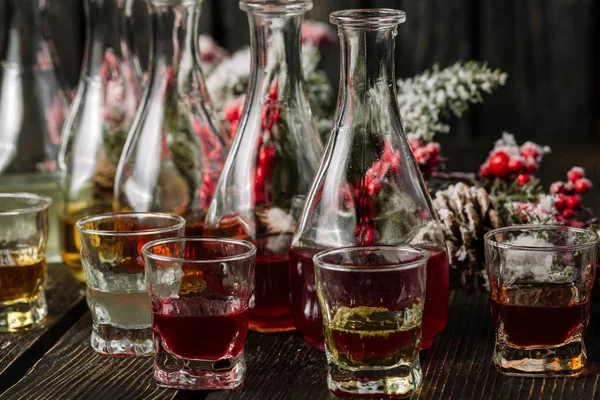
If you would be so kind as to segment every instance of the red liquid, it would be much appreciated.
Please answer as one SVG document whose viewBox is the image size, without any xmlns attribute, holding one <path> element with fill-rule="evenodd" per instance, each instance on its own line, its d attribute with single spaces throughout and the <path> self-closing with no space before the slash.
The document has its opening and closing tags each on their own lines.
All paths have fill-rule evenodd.
<svg viewBox="0 0 600 400">
<path fill-rule="evenodd" d="M 309 249 L 290 251 L 290 277 L 292 312 L 294 324 L 298 330 L 302 332 L 308 344 L 321 350 L 325 349 L 322 326 L 322 317 L 317 299 L 312 256 L 321 250 Z M 435 335 L 442 331 L 446 325 L 448 316 L 449 281 L 448 258 L 444 251 L 431 254 L 427 266 L 426 303 L 423 316 L 421 349 L 425 349 L 431 346 Z"/>
<path fill-rule="evenodd" d="M 202 237 L 204 234 L 204 226 L 203 222 L 197 222 L 195 223 L 187 223 L 185 227 L 185 236 L 188 237 Z"/>
<path fill-rule="evenodd" d="M 265 256 L 257 255 L 255 274 L 255 284 L 253 296 L 250 303 L 250 329 L 262 332 L 276 332 L 294 330 L 294 326 L 291 317 L 288 266 L 289 264 L 288 255 L 271 255 Z"/>
<path fill-rule="evenodd" d="M 351 363 L 356 363 L 362 366 L 368 366 L 371 362 L 378 367 L 389 365 L 396 365 L 400 356 L 416 351 L 416 345 L 421 328 L 417 327 L 409 330 L 397 330 L 392 332 L 387 331 L 378 336 L 376 331 L 368 331 L 368 335 L 360 331 L 348 331 L 331 329 L 331 346 L 335 348 L 339 358 L 349 359 Z"/>
<path fill-rule="evenodd" d="M 248 329 L 248 309 L 229 312 L 219 315 L 207 315 L 209 309 L 226 311 L 230 304 L 223 301 L 222 307 L 214 304 L 220 300 L 210 300 L 211 305 L 209 307 L 207 300 L 197 299 L 185 299 L 175 300 L 167 299 L 157 306 L 153 303 L 153 334 L 155 343 L 160 343 L 170 352 L 182 358 L 205 360 L 217 360 L 227 357 L 237 357 L 242 352 Z"/>
<path fill-rule="evenodd" d="M 503 331 L 509 343 L 522 348 L 557 346 L 568 342 L 576 331 L 584 329 L 589 318 L 590 312 L 590 306 L 589 302 L 574 304 L 568 304 L 564 306 L 550 306 L 546 305 L 536 306 L 527 305 L 503 304 L 494 300 L 491 304 L 491 311 L 497 330 L 503 323 Z"/>
</svg>

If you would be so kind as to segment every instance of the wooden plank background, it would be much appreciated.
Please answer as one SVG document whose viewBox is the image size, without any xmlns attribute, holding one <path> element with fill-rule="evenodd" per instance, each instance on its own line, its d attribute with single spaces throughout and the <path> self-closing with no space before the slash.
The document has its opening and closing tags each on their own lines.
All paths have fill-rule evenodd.
<svg viewBox="0 0 600 400">
<path fill-rule="evenodd" d="M 481 164 L 493 142 L 506 130 L 515 134 L 520 141 L 531 140 L 552 146 L 556 151 L 543 164 L 539 175 L 546 185 L 553 180 L 564 179 L 566 171 L 571 165 L 578 164 L 586 168 L 596 187 L 587 202 L 600 214 L 600 165 L 597 161 L 600 150 L 600 1 L 595 0 L 351 0 L 313 0 L 315 5 L 306 18 L 327 22 L 330 12 L 340 9 L 362 7 L 390 7 L 405 10 L 408 21 L 399 28 L 396 63 L 399 77 L 408 77 L 437 63 L 444 67 L 460 60 L 478 59 L 488 61 L 490 66 L 506 71 L 509 76 L 508 84 L 459 121 L 453 121 L 451 134 L 439 138 L 449 159 L 448 169 L 473 171 Z M 76 84 L 82 56 L 85 33 L 82 0 L 49 0 L 51 30 L 67 81 L 72 85 Z M 202 19 L 202 31 L 213 35 L 220 44 L 233 52 L 249 43 L 247 17 L 239 8 L 237 0 L 205 0 Z M 138 26 L 136 37 L 143 59 L 147 54 L 148 23 L 143 15 L 136 19 Z M 339 56 L 336 51 L 328 51 L 321 64 L 337 85 Z M 137 15 L 144 12 L 143 0 L 136 0 Z"/>
</svg>

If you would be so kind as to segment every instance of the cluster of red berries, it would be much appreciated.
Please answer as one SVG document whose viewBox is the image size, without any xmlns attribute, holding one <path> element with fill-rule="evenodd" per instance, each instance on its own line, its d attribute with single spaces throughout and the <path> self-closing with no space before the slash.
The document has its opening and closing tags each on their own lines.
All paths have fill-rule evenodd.
<svg viewBox="0 0 600 400">
<path fill-rule="evenodd" d="M 518 184 L 522 186 L 531 182 L 532 176 L 538 169 L 543 156 L 547 151 L 540 146 L 532 142 L 526 142 L 520 147 L 514 144 L 496 146 L 490 153 L 487 159 L 480 168 L 480 175 L 485 178 L 492 179 L 498 178 L 510 181 L 515 179 Z"/>
<path fill-rule="evenodd" d="M 425 178 L 429 177 L 440 163 L 441 162 L 440 153 L 440 143 L 432 142 L 426 144 L 422 141 L 418 139 L 410 139 L 409 143 L 421 172 Z"/>
<path fill-rule="evenodd" d="M 560 222 L 566 220 L 572 220 L 575 216 L 575 211 L 581 207 L 582 202 L 581 195 L 586 193 L 591 189 L 592 185 L 591 181 L 585 178 L 585 172 L 583 168 L 577 167 L 573 167 L 567 174 L 567 182 L 558 181 L 553 183 L 550 188 L 551 193 L 557 196 L 554 205 L 558 212 L 557 218 Z"/>
<path fill-rule="evenodd" d="M 233 139 L 238 127 L 243 109 L 245 98 L 245 96 L 240 96 L 228 100 L 224 105 L 223 110 L 226 122 L 227 122 L 230 139 Z"/>
<path fill-rule="evenodd" d="M 270 184 L 276 161 L 277 153 L 275 146 L 267 139 L 273 136 L 273 129 L 278 126 L 280 119 L 277 90 L 279 81 L 275 80 L 270 87 L 268 99 L 264 105 L 261 116 L 261 131 L 262 135 L 259 138 L 259 148 L 257 164 L 255 171 L 255 182 L 254 190 L 256 203 L 266 203 L 271 201 L 272 191 Z"/>
</svg>

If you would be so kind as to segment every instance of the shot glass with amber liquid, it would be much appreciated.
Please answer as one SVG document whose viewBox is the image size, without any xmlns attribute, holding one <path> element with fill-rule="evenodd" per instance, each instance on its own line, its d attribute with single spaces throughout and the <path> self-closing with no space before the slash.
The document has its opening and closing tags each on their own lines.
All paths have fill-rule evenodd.
<svg viewBox="0 0 600 400">
<path fill-rule="evenodd" d="M 562 226 L 525 225 L 503 228 L 489 232 L 485 237 L 485 250 L 487 271 L 492 298 L 491 311 L 495 326 L 496 336 L 493 361 L 501 372 L 508 375 L 549 377 L 558 376 L 578 376 L 583 370 L 587 359 L 584 336 L 590 317 L 590 297 L 595 278 L 597 234 L 590 230 Z"/>
<path fill-rule="evenodd" d="M 422 321 L 425 297 L 426 266 L 429 254 L 415 247 L 379 246 L 349 247 L 324 251 L 312 257 L 315 267 L 318 297 L 323 316 L 325 343 L 328 366 L 328 385 L 330 392 L 339 397 L 398 398 L 409 397 L 420 387 L 422 380 L 419 352 L 422 336 Z"/>
<path fill-rule="evenodd" d="M 50 198 L 27 193 L 1 193 L 0 198 L 0 332 L 14 332 L 36 327 L 42 324 L 47 314 L 47 306 L 44 291 L 47 271 L 45 254 L 49 228 L 49 208 L 52 202 Z"/>
</svg>

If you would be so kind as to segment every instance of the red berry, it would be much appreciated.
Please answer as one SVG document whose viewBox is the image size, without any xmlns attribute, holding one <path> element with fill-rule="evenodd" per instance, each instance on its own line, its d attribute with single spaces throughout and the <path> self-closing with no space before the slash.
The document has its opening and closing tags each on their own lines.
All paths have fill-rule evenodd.
<svg viewBox="0 0 600 400">
<path fill-rule="evenodd" d="M 256 184 L 263 184 L 265 179 L 264 172 L 264 170 L 262 166 L 258 166 L 256 169 L 255 176 L 255 180 Z"/>
<path fill-rule="evenodd" d="M 487 165 L 482 165 L 480 168 L 480 175 L 486 178 L 488 178 L 492 177 L 491 171 L 489 166 Z"/>
<path fill-rule="evenodd" d="M 563 209 L 564 208 L 566 204 L 565 197 L 564 195 L 559 195 L 558 199 L 554 202 L 554 206 L 559 210 Z"/>
<path fill-rule="evenodd" d="M 574 217 L 575 216 L 575 212 L 570 208 L 567 208 L 562 211 L 562 217 L 566 219 L 569 219 Z"/>
<path fill-rule="evenodd" d="M 380 193 L 382 188 L 381 184 L 379 180 L 375 180 L 371 181 L 367 188 L 367 191 L 369 195 L 374 196 Z"/>
<path fill-rule="evenodd" d="M 563 193 L 565 189 L 565 185 L 564 182 L 557 181 L 557 182 L 552 183 L 550 187 L 550 190 L 552 194 L 556 194 Z"/>
<path fill-rule="evenodd" d="M 531 158 L 535 160 L 540 156 L 540 154 L 535 146 L 523 146 L 522 150 L 521 151 L 521 155 L 526 158 Z"/>
<path fill-rule="evenodd" d="M 525 169 L 527 173 L 532 174 L 536 172 L 538 168 L 538 163 L 532 158 L 527 158 L 525 164 Z"/>
<path fill-rule="evenodd" d="M 494 176 L 499 177 L 503 177 L 509 173 L 508 165 L 510 160 L 509 156 L 503 151 L 499 151 L 489 159 L 489 163 L 490 173 Z"/>
<path fill-rule="evenodd" d="M 573 167 L 572 169 L 568 171 L 567 176 L 568 180 L 572 183 L 574 183 L 580 179 L 584 178 L 585 176 L 585 172 L 583 168 L 579 167 Z"/>
<path fill-rule="evenodd" d="M 531 180 L 531 176 L 527 174 L 519 174 L 517 177 L 517 183 L 522 186 L 530 182 Z"/>
<path fill-rule="evenodd" d="M 439 143 L 431 142 L 426 145 L 425 148 L 432 156 L 439 155 L 440 151 L 440 147 Z"/>
<path fill-rule="evenodd" d="M 509 170 L 513 173 L 518 173 L 522 171 L 524 169 L 525 165 L 520 159 L 511 159 L 508 164 L 508 166 Z"/>
<path fill-rule="evenodd" d="M 574 185 L 574 188 L 577 193 L 585 193 L 589 191 L 592 185 L 591 181 L 585 178 L 581 178 L 576 181 Z"/>
<path fill-rule="evenodd" d="M 418 163 L 421 164 L 425 164 L 429 161 L 430 157 L 430 155 L 428 151 L 424 148 L 419 148 L 414 151 L 414 153 L 415 157 Z"/>
<path fill-rule="evenodd" d="M 364 237 L 364 243 L 367 244 L 371 244 L 374 242 L 375 236 L 375 228 L 371 226 L 368 226 Z"/>
<path fill-rule="evenodd" d="M 576 195 L 571 195 L 567 197 L 566 202 L 566 207 L 571 208 L 569 209 L 574 209 L 578 208 L 581 204 L 581 202 L 582 202 L 580 197 Z"/>
</svg>

